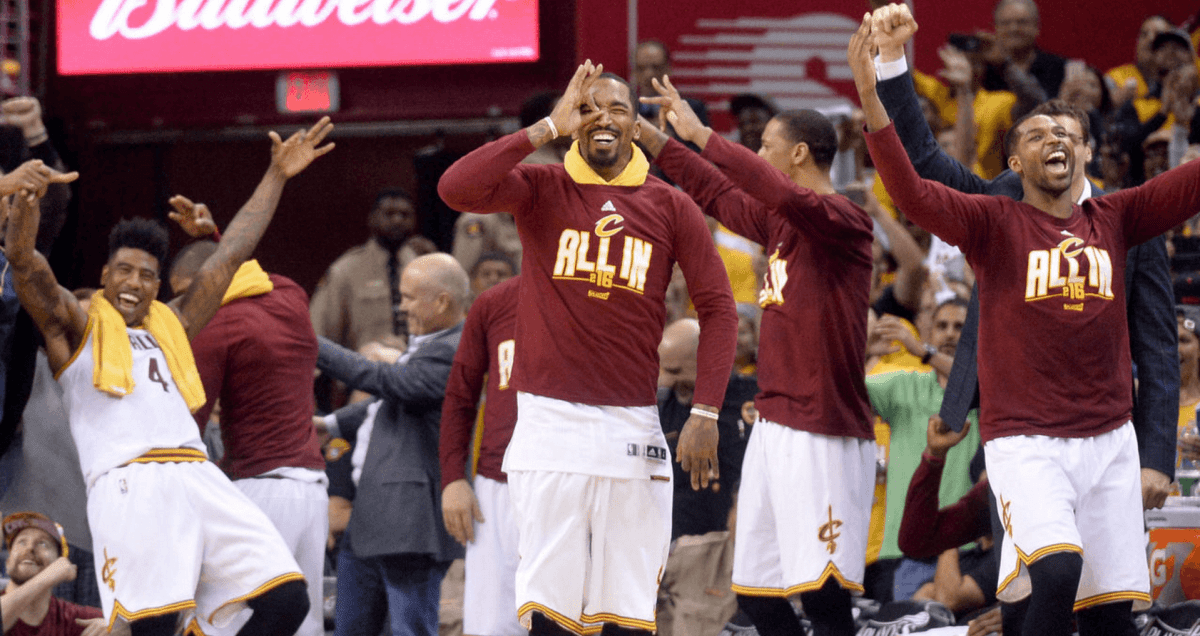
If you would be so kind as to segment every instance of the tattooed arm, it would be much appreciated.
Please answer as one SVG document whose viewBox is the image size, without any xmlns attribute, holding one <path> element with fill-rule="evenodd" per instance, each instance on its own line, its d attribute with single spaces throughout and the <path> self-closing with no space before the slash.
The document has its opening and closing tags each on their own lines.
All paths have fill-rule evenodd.
<svg viewBox="0 0 1200 636">
<path fill-rule="evenodd" d="M 332 128 L 329 118 L 325 117 L 307 131 L 298 131 L 284 142 L 275 132 L 269 133 L 273 143 L 271 164 L 259 185 L 228 226 L 216 252 L 202 265 L 187 292 L 170 304 L 178 315 L 190 339 L 202 329 L 216 312 L 234 275 L 243 262 L 249 258 L 274 214 L 286 181 L 303 170 L 315 159 L 333 149 L 333 143 L 317 148 Z M 187 200 L 182 197 L 173 197 L 171 202 L 178 212 L 184 213 Z"/>
</svg>

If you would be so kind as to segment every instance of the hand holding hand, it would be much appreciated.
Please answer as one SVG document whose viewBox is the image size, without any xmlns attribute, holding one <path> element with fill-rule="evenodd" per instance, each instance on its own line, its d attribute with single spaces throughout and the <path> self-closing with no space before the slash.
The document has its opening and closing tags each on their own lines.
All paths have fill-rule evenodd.
<svg viewBox="0 0 1200 636">
<path fill-rule="evenodd" d="M 930 416 L 927 432 L 927 451 L 937 457 L 945 457 L 949 449 L 963 440 L 966 436 L 970 428 L 970 420 L 966 421 L 961 431 L 955 432 L 949 428 L 938 414 Z"/>
<path fill-rule="evenodd" d="M 330 118 L 325 116 L 309 129 L 297 131 L 285 141 L 273 130 L 269 134 L 272 144 L 272 166 L 280 171 L 285 178 L 290 178 L 302 171 L 317 158 L 331 151 L 336 146 L 332 142 L 319 148 L 317 147 L 325 138 L 333 128 Z"/>
<path fill-rule="evenodd" d="M 657 78 L 651 79 L 655 90 L 659 93 L 659 97 L 643 97 L 639 99 L 643 103 L 654 104 L 660 106 L 660 117 L 665 117 L 680 138 L 704 147 L 712 131 L 702 123 L 689 104 L 683 99 L 678 91 L 671 82 L 669 76 L 664 75 L 661 82 Z"/>
<path fill-rule="evenodd" d="M 676 458 L 684 472 L 690 473 L 692 490 L 698 490 L 709 487 L 709 483 L 719 479 L 719 465 L 717 456 L 719 433 L 716 419 L 694 415 L 689 416 L 680 433 Z"/>
<path fill-rule="evenodd" d="M 477 499 L 466 479 L 459 479 L 447 485 L 442 494 L 442 502 L 443 520 L 448 532 L 458 541 L 464 545 L 474 540 L 474 523 L 481 523 L 485 521 Z"/>
<path fill-rule="evenodd" d="M 199 238 L 213 234 L 217 229 L 211 213 L 204 203 L 195 203 L 181 195 L 176 195 L 167 201 L 175 210 L 167 215 L 174 221 L 192 238 Z"/>
</svg>

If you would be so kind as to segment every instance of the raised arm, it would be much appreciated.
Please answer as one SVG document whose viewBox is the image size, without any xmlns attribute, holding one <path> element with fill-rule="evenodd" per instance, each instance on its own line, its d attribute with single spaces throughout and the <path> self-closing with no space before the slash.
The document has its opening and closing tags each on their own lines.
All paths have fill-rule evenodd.
<svg viewBox="0 0 1200 636">
<path fill-rule="evenodd" d="M 918 28 L 906 5 L 886 5 L 871 15 L 871 23 L 868 28 L 866 16 L 860 32 L 867 28 L 867 34 L 859 36 L 859 50 L 873 43 L 879 48 L 878 66 L 872 66 L 870 73 L 871 83 L 875 82 L 876 72 L 880 73 L 878 84 L 866 95 L 860 88 L 860 97 L 866 114 L 869 100 L 876 110 L 874 119 L 868 119 L 868 130 L 877 130 L 887 125 L 889 115 L 895 122 L 896 130 L 919 176 L 940 182 L 958 191 L 970 193 L 984 193 L 988 182 L 972 172 L 970 168 L 951 157 L 938 144 L 923 114 L 905 57 L 905 46 Z"/>
<path fill-rule="evenodd" d="M 560 136 L 568 136 L 600 115 L 590 91 L 595 80 L 603 70 L 603 65 L 595 66 L 588 60 L 579 66 L 551 115 L 524 129 L 482 146 L 458 160 L 443 174 L 438 184 L 438 193 L 448 206 L 461 212 L 489 213 L 502 212 L 519 213 L 533 196 L 533 191 L 529 183 L 518 168 L 518 164 L 533 151 Z"/>
<path fill-rule="evenodd" d="M 189 337 L 193 338 L 215 314 L 234 275 L 243 262 L 249 258 L 265 231 L 276 210 L 285 183 L 308 166 L 312 161 L 333 149 L 333 143 L 317 148 L 333 128 L 328 117 L 324 117 L 310 129 L 298 131 L 284 142 L 274 130 L 269 134 L 272 141 L 271 162 L 264 176 L 254 192 L 230 223 L 217 250 L 202 266 L 185 294 L 171 302 Z M 170 200 L 177 212 L 182 213 L 188 210 L 190 202 L 180 196 Z"/>
<path fill-rule="evenodd" d="M 1200 211 L 1200 161 L 1193 161 L 1171 169 L 1139 186 L 1100 197 L 1104 201 L 1110 201 L 1123 212 L 1123 221 L 1127 244 L 1131 246 L 1140 244 L 1182 223 Z"/>
<path fill-rule="evenodd" d="M 0 214 L 8 215 L 8 226 L 5 242 L 5 252 L 13 273 L 14 286 L 21 304 L 34 320 L 46 340 L 46 349 L 51 369 L 57 373 L 68 361 L 81 341 L 87 325 L 87 315 L 71 293 L 59 285 L 45 257 L 35 249 L 36 237 L 40 214 L 39 201 L 34 192 L 23 191 L 14 197 L 15 203 L 10 206 L 0 198 Z"/>
</svg>

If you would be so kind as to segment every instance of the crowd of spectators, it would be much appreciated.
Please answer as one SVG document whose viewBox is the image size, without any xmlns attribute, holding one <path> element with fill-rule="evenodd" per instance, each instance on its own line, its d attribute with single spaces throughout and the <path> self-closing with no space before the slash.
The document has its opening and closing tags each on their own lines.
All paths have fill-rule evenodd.
<svg viewBox="0 0 1200 636">
<path fill-rule="evenodd" d="M 443 523 L 441 487 L 479 474 L 502 481 L 495 439 L 485 429 L 482 368 L 464 402 L 468 417 L 454 437 L 466 462 L 450 481 L 438 466 L 438 425 L 462 326 L 474 299 L 521 273 L 522 247 L 511 215 L 465 213 L 457 217 L 448 254 L 422 233 L 416 200 L 402 188 L 384 188 L 367 214 L 370 237 L 331 262 L 304 311 L 305 293 L 286 278 L 257 271 L 274 285 L 224 309 L 193 346 L 210 403 L 196 417 L 223 442 L 213 458 L 248 494 L 267 480 L 289 479 L 326 492 L 296 496 L 317 507 L 303 527 L 321 546 L 297 537 L 293 551 L 328 552 L 315 569 L 337 577 L 337 594 L 313 593 L 313 610 L 301 633 L 420 634 L 461 630 L 461 569 L 450 568 L 472 531 Z M 996 539 L 1002 535 L 988 491 L 973 395 L 975 344 L 973 273 L 959 250 L 909 222 L 874 173 L 863 138 L 861 113 L 835 116 L 839 137 L 831 175 L 837 190 L 866 209 L 875 227 L 865 370 L 877 445 L 876 485 L 868 540 L 865 600 L 857 600 L 863 625 L 883 605 L 905 601 L 938 602 L 976 633 L 998 632 Z M 937 147 L 925 146 L 930 165 L 950 161 L 983 192 L 1006 179 L 1005 132 L 1034 109 L 1080 109 L 1088 115 L 1078 134 L 1090 196 L 1134 187 L 1200 155 L 1200 62 L 1193 33 L 1157 14 L 1140 24 L 1131 62 L 1102 72 L 1084 59 L 1063 59 L 1041 30 L 1034 0 L 999 0 L 991 29 L 954 35 L 939 51 L 942 68 L 906 69 L 920 114 L 881 68 L 879 96 L 898 123 L 906 112 L 926 124 Z M 8 584 L 0 604 L 6 634 L 105 633 L 90 605 L 99 605 L 84 503 L 85 486 L 69 439 L 61 395 L 14 293 L 9 270 L 4 266 L 0 311 L 0 500 L 4 512 L 32 511 L 4 519 Z M 769 256 L 759 244 L 708 218 L 712 239 L 726 268 L 738 310 L 737 358 L 718 419 L 720 480 L 694 491 L 684 470 L 675 465 L 672 549 L 659 591 L 658 627 L 663 634 L 716 634 L 748 624 L 731 590 L 735 507 L 743 454 L 756 422 L 757 364 L 759 333 Z M 1174 311 L 1176 331 L 1156 345 L 1174 361 L 1177 337 L 1179 376 L 1139 357 L 1139 335 L 1132 334 L 1140 404 L 1134 423 L 1162 439 L 1140 438 L 1146 508 L 1161 506 L 1166 494 L 1199 495 L 1169 478 L 1200 459 L 1197 411 L 1200 399 L 1200 215 L 1167 233 L 1163 251 L 1130 252 L 1131 278 L 1169 267 L 1175 296 L 1130 301 L 1131 333 L 1152 314 Z M 667 441 L 673 446 L 691 410 L 701 329 L 678 267 L 667 294 L 667 324 L 660 347 L 658 410 Z M 62 164 L 47 138 L 36 99 L 16 98 L 0 103 L 0 190 L 14 191 L 25 170 Z M 220 236 L 206 211 L 173 199 L 187 233 L 202 239 L 179 254 L 171 271 L 171 294 L 182 294 Z M 727 136 L 758 153 L 767 123 L 779 113 L 771 95 L 739 94 L 727 102 L 737 127 Z M 670 49 L 655 39 L 638 44 L 631 84 L 645 98 L 671 69 Z M 63 222 L 70 189 L 55 183 L 43 199 L 38 249 L 47 252 Z M 951 432 L 942 421 L 961 365 L 972 373 L 961 433 Z M 530 97 L 520 112 L 523 128 L 549 116 L 560 95 L 544 93 Z M 562 138 L 531 153 L 526 163 L 561 163 L 571 144 Z M 640 115 L 674 135 L 657 106 L 642 104 Z M 261 504 L 281 530 L 300 516 L 272 514 L 267 494 Z M 1132 281 L 1129 296 L 1166 285 Z M 704 102 L 686 98 L 702 122 L 709 123 Z M 467 505 L 466 524 L 488 521 Z M 246 392 L 257 381 L 276 393 Z M 321 587 L 320 575 L 309 574 L 310 591 Z M 316 394 L 305 379 L 319 370 Z"/>
</svg>

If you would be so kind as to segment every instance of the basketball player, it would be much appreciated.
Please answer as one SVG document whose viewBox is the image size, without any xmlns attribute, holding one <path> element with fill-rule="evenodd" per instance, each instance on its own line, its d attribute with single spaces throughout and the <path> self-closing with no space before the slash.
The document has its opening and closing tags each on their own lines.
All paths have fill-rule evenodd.
<svg viewBox="0 0 1200 636">
<path fill-rule="evenodd" d="M 156 302 L 168 241 L 165 228 L 146 220 L 121 221 L 110 234 L 110 256 L 102 271 L 101 286 L 86 313 L 71 293 L 59 286 L 44 257 L 34 250 L 39 216 L 37 192 L 19 193 L 10 215 L 6 246 L 19 299 L 44 334 L 50 366 L 64 388 L 64 399 L 88 490 L 88 511 L 104 613 L 110 629 L 117 620 L 128 622 L 133 635 L 175 633 L 178 627 L 198 629 L 192 611 L 220 626 L 245 605 L 254 611 L 239 635 L 291 635 L 302 622 L 309 604 L 303 578 L 293 557 L 269 520 L 207 458 L 191 413 L 206 402 L 188 341 L 213 317 L 236 270 L 257 244 L 274 213 L 285 183 L 333 146 L 317 147 L 333 127 L 325 117 L 309 130 L 297 132 L 285 142 L 272 132 L 271 164 L 255 192 L 230 223 L 225 239 L 200 269 L 187 293 L 169 305 Z"/>
<path fill-rule="evenodd" d="M 747 445 L 738 500 L 732 583 L 740 605 L 764 636 L 798 636 L 803 630 L 786 597 L 798 594 L 815 634 L 853 635 L 851 593 L 861 593 L 875 468 L 874 435 L 863 370 L 871 268 L 872 221 L 865 211 L 835 191 L 828 174 L 838 145 L 836 131 L 827 118 L 813 110 L 786 111 L 770 119 L 758 154 L 711 133 L 665 77 L 657 86 L 661 97 L 642 99 L 660 105 L 680 138 L 701 147 L 699 155 L 648 125 L 642 138 L 661 169 L 723 226 L 767 248 L 768 269 L 760 295 L 762 344 L 758 359 L 759 392 L 754 401 L 760 418 Z"/>
<path fill-rule="evenodd" d="M 697 487 L 717 477 L 717 415 L 734 360 L 737 320 L 728 280 L 701 213 L 688 197 L 648 174 L 649 162 L 633 143 L 640 135 L 632 89 L 624 80 L 588 63 L 580 65 L 552 114 L 532 126 L 485 145 L 456 162 L 441 179 L 438 192 L 451 208 L 466 212 L 512 212 L 523 247 L 513 386 L 517 390 L 518 419 L 503 462 L 518 526 L 521 558 L 517 571 L 516 600 L 523 623 L 536 635 L 622 630 L 653 632 L 657 587 L 669 545 L 672 495 L 670 457 L 656 411 L 657 349 L 666 317 L 665 294 L 676 262 L 684 274 L 702 328 L 695 405 L 677 444 L 679 459 Z M 577 139 L 561 165 L 518 165 L 528 154 L 563 135 Z"/>
<path fill-rule="evenodd" d="M 910 219 L 962 250 L 976 273 L 980 312 L 979 344 L 980 429 L 991 484 L 1007 536 L 1002 549 L 998 598 L 1009 603 L 1030 596 L 1023 634 L 1070 634 L 1073 608 L 1082 634 L 1134 634 L 1131 607 L 1149 605 L 1149 578 L 1145 560 L 1138 450 L 1132 425 L 1131 368 L 1124 284 L 1126 250 L 1164 232 L 1200 210 L 1200 164 L 1186 164 L 1138 187 L 1074 204 L 1070 190 L 1076 158 L 1070 132 L 1050 115 L 1030 114 L 1014 123 L 1005 138 L 1009 168 L 1021 178 L 1024 199 L 964 194 L 917 176 L 875 91 L 875 70 L 870 51 L 873 30 L 917 30 L 910 14 L 901 8 L 865 18 L 850 43 L 849 58 L 866 117 L 868 147 L 889 194 Z"/>
<path fill-rule="evenodd" d="M 463 604 L 463 633 L 469 636 L 524 636 L 515 610 L 515 574 L 519 559 L 517 526 L 512 514 L 507 479 L 500 466 L 517 420 L 517 399 L 511 381 L 516 346 L 514 337 L 520 276 L 504 281 L 479 295 L 468 312 L 446 390 L 439 436 L 439 451 L 443 486 L 442 505 L 444 522 L 449 533 L 466 546 L 465 585 Z M 476 436 L 472 436 L 482 390 L 485 401 Z M 467 471 L 467 461 L 473 455 L 477 460 L 472 480 Z M 470 452 L 477 442 L 477 452 Z"/>
</svg>

